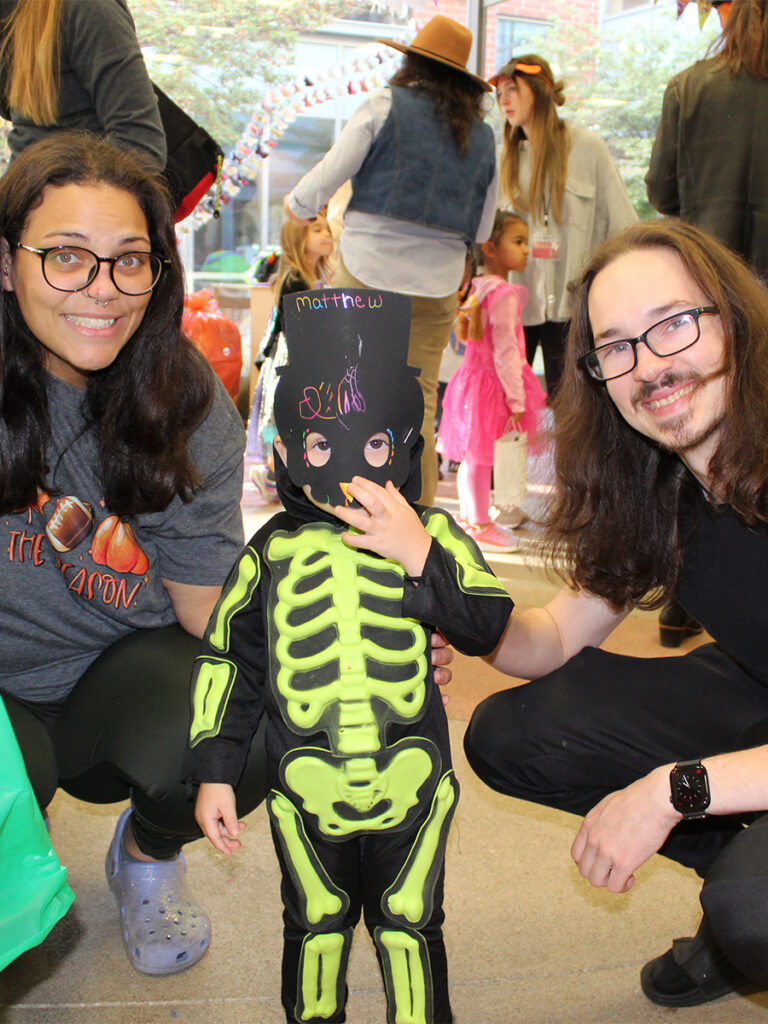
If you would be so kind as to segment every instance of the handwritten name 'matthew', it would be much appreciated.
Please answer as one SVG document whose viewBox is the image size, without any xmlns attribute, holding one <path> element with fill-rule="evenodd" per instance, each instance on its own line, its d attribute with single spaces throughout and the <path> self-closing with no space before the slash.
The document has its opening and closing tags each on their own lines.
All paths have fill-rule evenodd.
<svg viewBox="0 0 768 1024">
<path fill-rule="evenodd" d="M 351 295 L 343 292 L 326 292 L 315 295 L 302 295 L 297 297 L 297 311 L 310 310 L 326 310 L 330 308 L 343 309 L 355 308 L 359 309 L 366 308 L 375 309 L 383 306 L 383 299 L 381 294 L 370 293 L 364 296 L 360 294 Z"/>
</svg>

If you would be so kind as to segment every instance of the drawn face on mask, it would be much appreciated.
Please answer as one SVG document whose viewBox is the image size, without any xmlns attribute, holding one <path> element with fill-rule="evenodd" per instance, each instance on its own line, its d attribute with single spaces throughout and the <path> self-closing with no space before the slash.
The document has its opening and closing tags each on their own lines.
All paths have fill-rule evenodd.
<svg viewBox="0 0 768 1024">
<path fill-rule="evenodd" d="M 414 458 L 418 458 L 424 401 L 415 373 L 406 360 L 410 300 L 395 294 L 329 289 L 297 295 L 284 313 L 289 362 L 281 371 L 275 398 L 275 416 L 278 433 L 285 448 L 285 460 L 290 480 L 320 506 L 355 504 L 346 492 L 346 485 L 358 474 L 383 486 L 389 479 L 399 490 L 412 475 Z M 319 304 L 313 309 L 299 301 L 302 296 L 310 296 Z M 353 302 L 345 307 L 332 301 L 343 296 Z M 311 332 L 311 344 L 303 345 L 307 331 Z M 363 305 L 353 301 L 360 295 Z"/>
</svg>

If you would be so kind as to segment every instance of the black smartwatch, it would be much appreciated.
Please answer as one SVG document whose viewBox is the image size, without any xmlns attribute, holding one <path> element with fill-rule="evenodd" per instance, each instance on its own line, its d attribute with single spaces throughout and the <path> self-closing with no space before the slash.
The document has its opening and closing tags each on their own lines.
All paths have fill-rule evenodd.
<svg viewBox="0 0 768 1024">
<path fill-rule="evenodd" d="M 711 801 L 708 774 L 706 769 L 699 760 L 678 762 L 670 773 L 670 782 L 671 790 L 670 801 L 676 810 L 683 815 L 684 819 L 689 820 L 704 818 Z"/>
</svg>

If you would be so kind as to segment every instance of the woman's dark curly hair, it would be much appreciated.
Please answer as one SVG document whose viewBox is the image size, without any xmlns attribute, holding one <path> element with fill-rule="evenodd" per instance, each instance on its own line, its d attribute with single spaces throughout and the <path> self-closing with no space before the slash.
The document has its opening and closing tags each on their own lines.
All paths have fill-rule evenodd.
<svg viewBox="0 0 768 1024">
<path fill-rule="evenodd" d="M 471 129 L 477 118 L 482 119 L 484 89 L 467 74 L 435 60 L 411 53 L 406 54 L 398 70 L 389 81 L 390 85 L 403 87 L 413 86 L 433 101 L 439 119 L 449 127 L 460 153 L 464 155 L 467 151 Z"/>
<path fill-rule="evenodd" d="M 99 442 L 99 473 L 107 508 L 122 517 L 165 509 L 176 495 L 188 501 L 200 479 L 186 447 L 191 434 L 204 419 L 213 396 L 213 378 L 209 366 L 182 333 L 183 275 L 175 240 L 170 199 L 163 181 L 138 153 L 117 148 L 88 133 L 56 133 L 24 150 L 0 180 L 0 231 L 4 263 L 12 262 L 31 212 L 45 201 L 45 190 L 70 184 L 110 186 L 127 192 L 137 201 L 145 217 L 152 251 L 167 261 L 152 294 L 140 325 L 110 366 L 89 376 L 84 395 L 84 413 Z M 44 346 L 32 333 L 23 318 L 13 290 L 0 292 L 0 510 L 8 512 L 34 503 L 39 488 L 53 490 L 47 458 L 51 431 L 47 394 Z"/>
</svg>

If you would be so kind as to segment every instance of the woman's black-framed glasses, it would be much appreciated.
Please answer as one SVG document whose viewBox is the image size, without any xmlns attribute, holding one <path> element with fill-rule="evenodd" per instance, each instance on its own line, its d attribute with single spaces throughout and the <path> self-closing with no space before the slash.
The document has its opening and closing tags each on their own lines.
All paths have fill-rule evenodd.
<svg viewBox="0 0 768 1024">
<path fill-rule="evenodd" d="M 642 341 L 656 357 L 672 356 L 690 347 L 698 341 L 700 336 L 699 318 L 703 314 L 717 314 L 717 307 L 711 306 L 702 306 L 676 313 L 651 326 L 646 332 L 633 339 L 622 339 L 591 349 L 577 360 L 577 364 L 594 380 L 603 383 L 631 372 L 637 364 L 637 347 Z"/>
<path fill-rule="evenodd" d="M 158 280 L 165 265 L 171 262 L 152 253 L 141 251 L 126 252 L 114 257 L 101 257 L 86 248 L 69 246 L 57 246 L 46 248 L 37 248 L 18 242 L 15 246 L 40 256 L 43 275 L 49 285 L 59 291 L 76 292 L 87 288 L 97 276 L 102 263 L 108 264 L 111 279 L 116 288 L 123 294 L 136 296 L 151 292 Z"/>
</svg>

